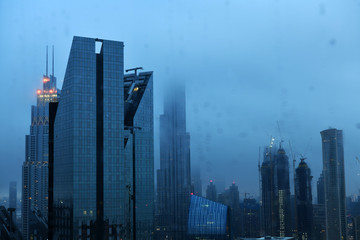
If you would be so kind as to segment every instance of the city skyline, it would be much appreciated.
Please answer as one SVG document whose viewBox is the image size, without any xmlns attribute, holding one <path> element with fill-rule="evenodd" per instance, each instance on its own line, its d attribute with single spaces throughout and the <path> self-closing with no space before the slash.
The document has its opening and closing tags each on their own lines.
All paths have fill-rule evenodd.
<svg viewBox="0 0 360 240">
<path fill-rule="evenodd" d="M 355 144 L 359 141 L 358 116 L 350 103 L 357 102 L 353 88 L 357 90 L 358 62 L 358 46 L 353 42 L 359 42 L 358 17 L 355 3 L 346 3 L 340 5 L 332 0 L 323 7 L 317 4 L 294 2 L 299 14 L 287 3 L 274 3 L 269 7 L 260 8 L 256 1 L 247 6 L 231 1 L 227 3 L 214 3 L 204 8 L 222 19 L 218 24 L 212 19 L 201 19 L 207 16 L 199 10 L 204 6 L 195 4 L 193 11 L 181 6 L 177 14 L 173 5 L 166 4 L 162 7 L 154 5 L 157 15 L 170 11 L 174 14 L 174 19 L 167 15 L 153 19 L 147 17 L 148 23 L 158 27 L 160 22 L 167 22 L 164 29 L 174 29 L 171 33 L 159 36 L 164 38 L 158 43 L 159 38 L 144 28 L 132 38 L 133 27 L 146 22 L 141 20 L 122 27 L 115 33 L 109 29 L 101 32 L 85 27 L 79 23 L 60 22 L 61 16 L 76 18 L 75 10 L 82 16 L 79 5 L 75 4 L 73 11 L 64 5 L 51 5 L 49 11 L 53 18 L 43 25 L 34 24 L 45 8 L 36 4 L 31 6 L 38 10 L 33 13 L 26 13 L 26 7 L 17 8 L 16 3 L 1 3 L 1 21 L 12 23 L 2 30 L 8 37 L 2 40 L 3 53 L 8 62 L 2 62 L 0 71 L 4 73 L 4 87 L 1 93 L 4 112 L 3 126 L 8 126 L 13 132 L 3 131 L 8 138 L 2 138 L 2 152 L 9 161 L 1 162 L 1 169 L 8 167 L 13 170 L 2 173 L 0 196 L 7 195 L 7 182 L 14 180 L 20 183 L 20 170 L 24 153 L 15 149 L 24 149 L 22 138 L 28 127 L 29 106 L 33 101 L 44 71 L 44 45 L 51 44 L 61 50 L 56 57 L 56 72 L 61 86 L 72 35 L 99 36 L 103 38 L 116 39 L 128 42 L 128 55 L 143 57 L 141 65 L 156 72 L 159 82 L 153 86 L 157 94 L 154 100 L 155 108 L 155 133 L 158 138 L 158 117 L 161 113 L 161 96 L 167 90 L 162 84 L 175 78 L 186 79 L 188 95 L 188 126 L 192 136 L 192 157 L 194 164 L 205 166 L 201 173 L 203 184 L 212 179 L 216 182 L 223 181 L 227 187 L 234 179 L 240 190 L 249 191 L 256 196 L 258 191 L 257 169 L 258 147 L 266 145 L 270 136 L 278 135 L 277 139 L 285 138 L 284 149 L 288 148 L 287 143 L 290 139 L 298 160 L 301 153 L 309 159 L 309 165 L 316 180 L 320 176 L 322 163 L 319 131 L 331 126 L 344 130 L 345 163 L 347 194 L 358 194 L 359 165 L 356 159 L 359 154 Z M 244 36 L 225 30 L 220 31 L 222 25 L 236 20 L 242 30 L 250 27 Z M 258 21 L 244 12 L 256 9 L 274 21 L 274 25 Z M 98 19 L 88 18 L 96 27 L 113 20 L 125 22 L 125 17 L 119 17 Z M 240 39 L 238 45 L 231 40 L 229 44 L 220 37 L 212 37 L 216 30 L 234 39 Z M 299 13 L 307 13 L 310 9 L 316 13 L 309 14 L 314 26 L 307 26 Z M 332 18 L 341 16 L 347 28 L 340 30 Z M 281 23 L 286 18 L 297 27 L 296 31 Z M 240 92 L 231 92 L 225 96 L 218 94 L 227 92 L 228 86 L 226 82 Z M 259 40 L 254 44 L 248 43 L 255 36 L 265 39 L 273 39 L 268 42 Z M 181 28 L 181 21 L 192 23 L 189 31 Z M 159 146 L 156 145 L 155 170 L 159 163 Z M 325 98 L 327 92 L 335 92 L 337 100 Z M 192 67 L 182 59 L 200 60 Z M 260 27 L 262 23 L 274 30 L 274 35 Z M 323 25 L 332 27 L 325 32 L 317 33 Z M 295 36 L 285 35 L 278 29 L 285 29 L 290 31 Z M 244 184 L 242 179 L 249 175 L 251 184 Z M 224 84 L 215 84 L 217 78 L 225 78 Z M 249 23 L 234 14 L 237 9 L 241 14 Z M 133 65 L 138 59 L 130 57 L 128 64 Z M 207 53 L 213 44 L 217 46 L 212 53 Z M 15 111 L 9 101 L 20 107 Z M 285 52 L 294 50 L 294 58 Z M 202 29 L 198 34 L 194 33 L 195 27 Z M 260 103 L 254 99 L 261 97 L 265 100 Z M 277 128 L 277 120 L 280 124 L 281 135 Z M 302 36 L 314 36 L 309 41 Z M 125 6 L 134 10 L 134 4 Z M 223 143 L 236 141 L 236 145 Z M 305 62 L 306 56 L 314 56 Z M 218 164 L 219 159 L 227 164 Z M 299 43 L 301 38 L 299 50 L 295 48 Z M 277 49 L 275 53 L 270 52 L 273 48 Z M 156 61 L 148 56 L 156 56 Z M 11 144 L 5 149 L 6 142 Z M 141 51 L 145 54 L 133 54 Z M 263 46 L 259 51 L 256 46 Z M 214 66 L 221 66 L 217 71 Z M 308 108 L 310 102 L 314 107 Z M 11 177 L 7 172 L 14 173 Z M 289 17 L 292 12 L 295 17 Z M 167 62 L 164 58 L 173 60 Z"/>
</svg>

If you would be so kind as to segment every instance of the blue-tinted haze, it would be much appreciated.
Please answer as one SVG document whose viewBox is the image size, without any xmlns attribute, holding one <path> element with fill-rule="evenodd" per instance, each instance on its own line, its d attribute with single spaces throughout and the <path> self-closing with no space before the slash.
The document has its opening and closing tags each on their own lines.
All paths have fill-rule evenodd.
<svg viewBox="0 0 360 240">
<path fill-rule="evenodd" d="M 155 157 L 155 169 L 159 169 L 159 116 L 163 110 L 164 83 L 172 81 L 185 81 L 187 90 L 187 130 L 191 136 L 191 163 L 201 167 L 203 185 L 211 179 L 230 185 L 233 180 L 238 184 L 240 192 L 250 192 L 257 197 L 258 187 L 257 163 L 259 147 L 268 144 L 271 136 L 283 137 L 285 150 L 291 155 L 288 143 L 290 139 L 294 154 L 302 154 L 308 158 L 307 162 L 314 176 L 313 186 L 322 168 L 321 142 L 320 131 L 332 126 L 344 130 L 345 171 L 348 194 L 358 193 L 360 186 L 360 163 L 357 159 L 360 154 L 360 112 L 359 108 L 360 72 L 360 0 L 316 0 L 312 1 L 258 0 L 247 0 L 151 1 L 128 1 L 0 1 L 0 71 L 1 75 L 0 102 L 0 197 L 8 194 L 9 181 L 21 182 L 21 166 L 24 160 L 24 137 L 29 131 L 31 105 L 36 103 L 36 88 L 41 88 L 42 75 L 45 71 L 45 45 L 55 45 L 55 74 L 58 79 L 58 87 L 61 88 L 72 39 L 74 35 L 116 40 L 125 42 L 125 69 L 140 65 L 154 73 Z M 278 130 L 277 120 L 282 132 Z"/>
</svg>

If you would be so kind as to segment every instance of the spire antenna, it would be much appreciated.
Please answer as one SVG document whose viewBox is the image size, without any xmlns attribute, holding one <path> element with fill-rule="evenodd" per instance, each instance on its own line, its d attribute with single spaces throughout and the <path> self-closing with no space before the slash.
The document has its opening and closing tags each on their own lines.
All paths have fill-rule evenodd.
<svg viewBox="0 0 360 240">
<path fill-rule="evenodd" d="M 46 76 L 48 76 L 48 46 L 46 46 Z"/>
<path fill-rule="evenodd" d="M 54 76 L 54 44 L 52 47 L 52 76 Z"/>
</svg>

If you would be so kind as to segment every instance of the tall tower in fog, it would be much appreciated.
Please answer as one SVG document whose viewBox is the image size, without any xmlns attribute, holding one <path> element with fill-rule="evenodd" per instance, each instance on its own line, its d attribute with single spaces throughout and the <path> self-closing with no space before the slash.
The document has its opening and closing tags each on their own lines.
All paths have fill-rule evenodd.
<svg viewBox="0 0 360 240">
<path fill-rule="evenodd" d="M 168 89 L 164 107 L 164 113 L 160 118 L 160 168 L 157 172 L 158 196 L 157 200 L 158 208 L 157 216 L 159 229 L 159 239 L 164 239 L 165 235 L 170 239 L 185 239 L 187 232 L 187 225 L 191 186 L 190 157 L 190 135 L 186 131 L 186 115 L 185 92 L 184 86 L 177 85 Z"/>
<path fill-rule="evenodd" d="M 53 54 L 52 74 L 48 75 L 48 54 L 46 54 L 46 73 L 42 78 L 43 85 L 42 89 L 36 90 L 37 102 L 35 106 L 31 106 L 31 118 L 30 133 L 25 136 L 25 160 L 22 169 L 22 231 L 24 239 L 29 239 L 33 237 L 33 234 L 40 234 L 38 229 L 32 229 L 37 226 L 30 224 L 40 217 L 43 221 L 47 222 L 48 204 L 48 143 L 49 121 L 49 102 L 58 100 L 58 91 L 56 87 L 56 78 L 54 75 L 54 56 Z"/>
<path fill-rule="evenodd" d="M 343 135 L 342 130 L 338 130 L 333 128 L 325 130 L 320 133 L 322 138 L 323 168 L 325 195 L 325 204 L 326 226 L 326 240 L 339 240 L 346 239 L 346 222 L 345 193 L 345 183 L 344 160 Z"/>
<path fill-rule="evenodd" d="M 74 37 L 71 48 L 62 89 L 62 96 L 58 104 L 54 124 L 53 158 L 54 162 L 54 213 L 56 221 L 54 223 L 54 238 L 65 239 L 129 239 L 133 233 L 134 220 L 132 211 L 134 198 L 133 171 L 133 161 L 135 161 L 136 197 L 136 238 L 141 239 L 151 239 L 153 228 L 154 173 L 153 168 L 154 159 L 153 152 L 153 103 L 152 72 L 146 72 L 124 75 L 124 58 L 123 54 L 124 46 L 123 42 L 80 37 Z"/>
<path fill-rule="evenodd" d="M 312 197 L 311 182 L 312 178 L 310 169 L 304 160 L 306 159 L 302 159 L 298 166 L 296 170 L 296 178 L 295 182 L 296 186 L 296 195 L 297 221 L 298 233 L 299 239 L 304 240 L 309 240 L 313 239 L 313 212 Z"/>
</svg>

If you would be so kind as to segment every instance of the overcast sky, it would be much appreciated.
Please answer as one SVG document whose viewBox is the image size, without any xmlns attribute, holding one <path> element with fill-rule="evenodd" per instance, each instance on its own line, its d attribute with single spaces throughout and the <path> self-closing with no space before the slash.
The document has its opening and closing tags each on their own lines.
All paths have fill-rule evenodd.
<svg viewBox="0 0 360 240">
<path fill-rule="evenodd" d="M 204 186 L 212 179 L 221 189 L 236 181 L 241 193 L 248 192 L 258 197 L 258 170 L 259 148 L 269 144 L 271 135 L 284 140 L 283 146 L 289 155 L 305 156 L 314 176 L 313 189 L 322 168 L 322 156 L 320 131 L 332 127 L 344 130 L 346 190 L 348 194 L 358 194 L 360 186 L 360 163 L 356 159 L 360 154 L 360 0 L 247 0 L 127 1 L 0 1 L 0 97 L 0 197 L 8 195 L 8 182 L 15 179 L 21 192 L 21 167 L 25 157 L 25 135 L 29 133 L 31 105 L 36 103 L 36 89 L 42 87 L 42 76 L 45 72 L 45 45 L 55 45 L 55 74 L 58 79 L 58 88 L 61 88 L 73 36 L 95 37 L 125 42 L 125 68 L 141 66 L 154 72 L 155 135 L 156 139 L 155 169 L 159 168 L 159 117 L 163 108 L 164 83 L 177 80 L 186 82 L 187 96 L 187 126 L 191 136 L 191 165 L 200 167 Z M 289 147 L 289 140 L 292 146 L 292 154 Z"/>
</svg>

